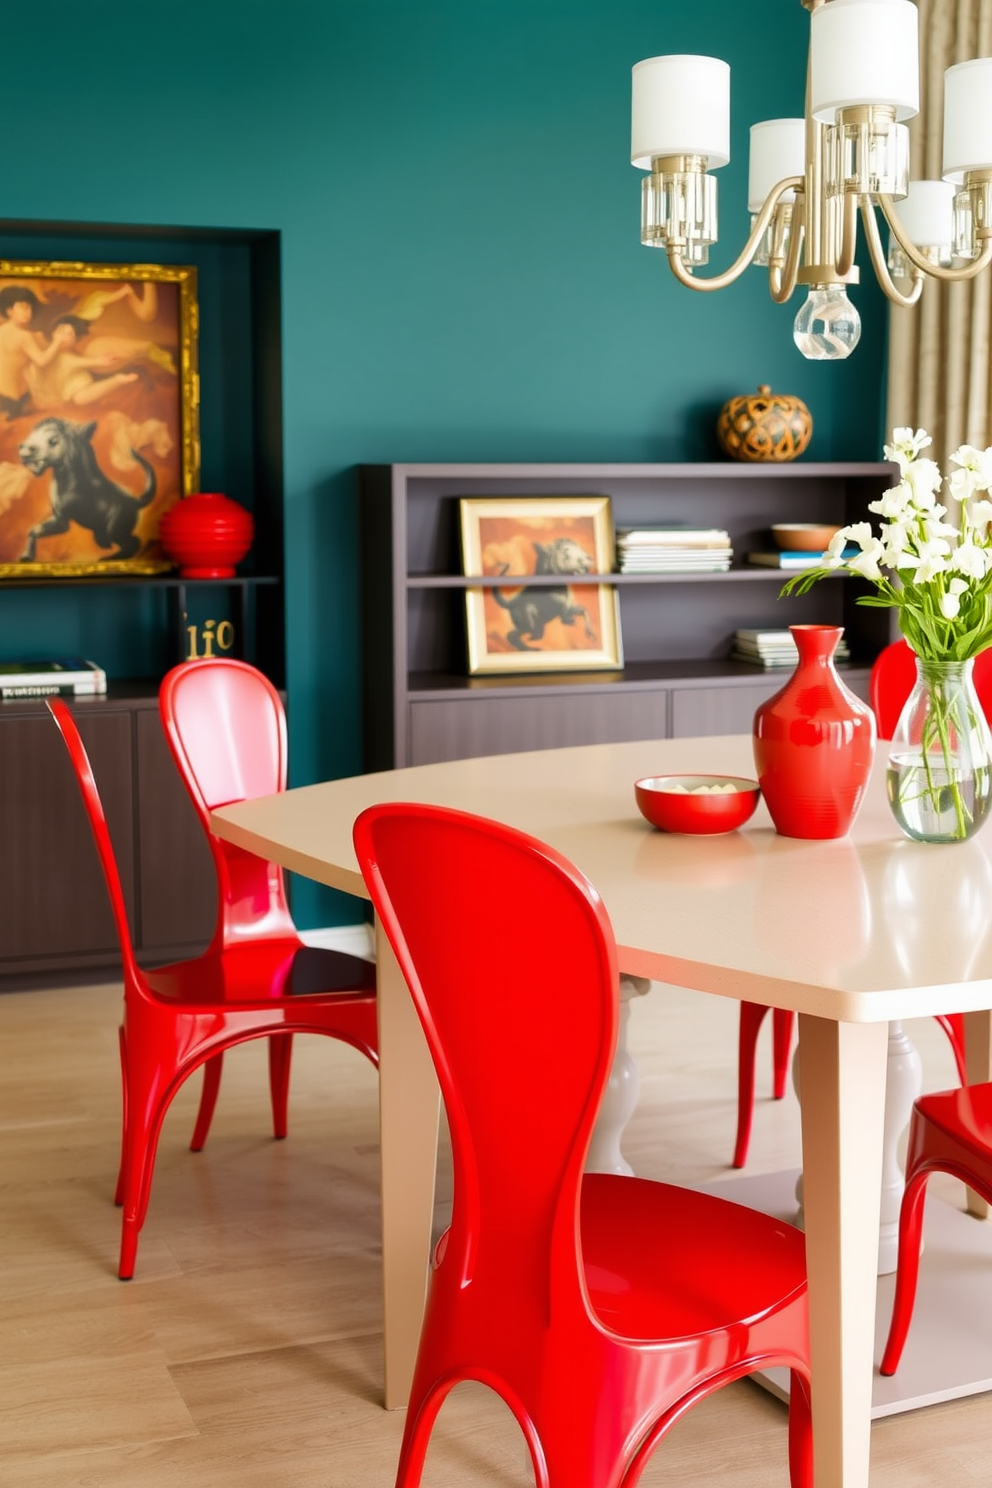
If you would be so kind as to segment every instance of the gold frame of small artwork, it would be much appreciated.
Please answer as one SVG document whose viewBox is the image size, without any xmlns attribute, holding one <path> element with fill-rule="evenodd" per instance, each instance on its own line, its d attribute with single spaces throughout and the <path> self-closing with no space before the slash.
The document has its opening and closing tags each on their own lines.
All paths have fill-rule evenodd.
<svg viewBox="0 0 992 1488">
<path fill-rule="evenodd" d="M 173 567 L 158 543 L 158 521 L 175 501 L 197 489 L 200 467 L 197 275 L 191 265 L 101 264 L 71 261 L 27 262 L 0 260 L 0 340 L 10 326 L 6 357 L 0 357 L 0 579 L 67 578 L 158 574 Z M 109 495 L 104 478 L 122 494 L 118 519 L 103 526 L 95 503 L 70 506 L 56 485 L 68 490 L 83 459 L 95 465 L 94 481 Z M 125 502 L 130 498 L 142 503 L 132 515 Z"/>
<path fill-rule="evenodd" d="M 581 576 L 612 573 L 615 552 L 610 497 L 598 496 L 466 497 L 458 500 L 464 576 L 498 578 L 503 582 L 465 589 L 469 673 L 474 675 L 583 670 L 620 670 L 623 665 L 618 597 L 615 585 L 583 581 Z M 540 575 L 539 584 L 525 584 L 526 577 Z M 558 567 L 558 562 L 580 566 Z"/>
</svg>

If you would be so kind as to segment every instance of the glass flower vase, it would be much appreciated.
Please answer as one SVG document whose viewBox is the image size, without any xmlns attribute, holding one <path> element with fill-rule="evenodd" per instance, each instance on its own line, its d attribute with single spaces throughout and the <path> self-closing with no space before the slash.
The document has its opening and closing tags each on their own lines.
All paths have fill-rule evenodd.
<svg viewBox="0 0 992 1488">
<path fill-rule="evenodd" d="M 992 805 L 992 736 L 972 679 L 973 661 L 930 661 L 917 657 L 917 680 L 899 718 L 891 741 L 886 775 L 888 799 L 897 822 L 907 836 L 918 841 L 940 843 L 968 840 L 982 827 Z"/>
</svg>

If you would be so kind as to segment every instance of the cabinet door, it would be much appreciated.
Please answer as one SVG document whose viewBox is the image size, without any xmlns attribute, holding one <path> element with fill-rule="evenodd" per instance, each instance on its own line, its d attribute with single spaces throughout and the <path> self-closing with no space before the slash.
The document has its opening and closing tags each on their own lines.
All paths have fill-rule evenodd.
<svg viewBox="0 0 992 1488">
<path fill-rule="evenodd" d="M 118 960 L 118 943 L 106 888 L 72 766 L 56 728 L 49 715 L 11 713 L 0 720 L 0 819 L 3 823 L 0 874 L 0 960 L 8 971 L 47 970 L 52 964 L 68 969 Z M 131 718 L 129 712 L 88 712 L 82 707 L 75 715 L 94 770 L 116 852 L 125 895 L 133 921 L 134 881 Z"/>
<path fill-rule="evenodd" d="M 790 673 L 739 686 L 710 686 L 674 690 L 672 698 L 672 736 L 677 738 L 750 733 L 756 708 L 781 689 Z"/>
<path fill-rule="evenodd" d="M 582 695 L 535 693 L 526 697 L 478 696 L 449 701 L 429 699 L 410 704 L 410 759 L 405 763 L 414 764 L 582 744 L 617 742 L 666 736 L 668 729 L 668 690 L 621 690 L 616 688 Z"/>
<path fill-rule="evenodd" d="M 139 946 L 145 960 L 188 954 L 206 945 L 214 930 L 218 905 L 216 877 L 205 834 L 179 775 L 165 739 L 157 709 L 145 709 L 135 713 L 137 745 L 137 846 L 140 889 Z"/>
<path fill-rule="evenodd" d="M 729 685 L 674 689 L 672 696 L 672 737 L 697 737 L 751 732 L 756 707 L 782 689 L 792 672 L 784 669 L 776 674 L 742 685 Z M 853 693 L 864 701 L 868 700 L 868 670 L 844 671 L 842 681 Z"/>
</svg>

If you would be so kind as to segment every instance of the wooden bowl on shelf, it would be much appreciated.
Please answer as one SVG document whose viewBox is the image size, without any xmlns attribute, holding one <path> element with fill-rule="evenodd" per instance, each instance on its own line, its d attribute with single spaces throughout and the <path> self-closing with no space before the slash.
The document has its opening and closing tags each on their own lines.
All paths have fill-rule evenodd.
<svg viewBox="0 0 992 1488">
<path fill-rule="evenodd" d="M 804 551 L 819 552 L 825 550 L 840 528 L 839 524 L 807 523 L 774 524 L 771 529 L 773 540 L 779 549 L 785 551 Z"/>
</svg>

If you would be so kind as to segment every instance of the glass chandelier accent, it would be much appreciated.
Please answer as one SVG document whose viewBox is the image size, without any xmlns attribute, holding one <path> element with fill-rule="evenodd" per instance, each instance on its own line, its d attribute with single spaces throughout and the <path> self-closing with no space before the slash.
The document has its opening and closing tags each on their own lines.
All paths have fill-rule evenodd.
<svg viewBox="0 0 992 1488">
<path fill-rule="evenodd" d="M 787 302 L 797 285 L 807 286 L 807 298 L 794 320 L 794 341 L 807 359 L 845 359 L 860 338 L 860 317 L 846 290 L 860 279 L 855 259 L 859 210 L 871 265 L 888 299 L 903 307 L 917 303 L 926 277 L 949 281 L 973 278 L 992 262 L 992 57 L 958 63 L 945 71 L 942 181 L 910 180 L 908 119 L 919 112 L 918 10 L 913 0 L 800 0 L 811 16 L 805 118 L 767 120 L 751 126 L 748 200 L 752 230 L 739 256 L 725 272 L 706 278 L 696 277 L 717 240 L 717 181 L 710 173 L 730 160 L 730 69 L 725 62 L 708 56 L 676 55 L 648 58 L 633 67 L 631 164 L 643 169 L 641 242 L 665 250 L 674 276 L 687 287 L 703 291 L 725 288 L 753 263 L 767 268 L 772 299 Z M 878 213 L 889 229 L 889 252 L 883 249 Z"/>
</svg>

